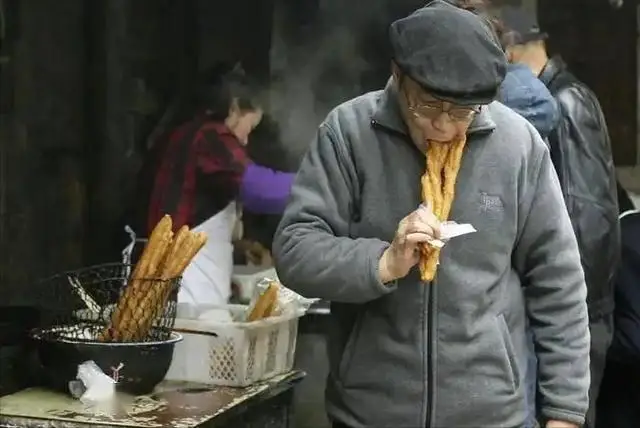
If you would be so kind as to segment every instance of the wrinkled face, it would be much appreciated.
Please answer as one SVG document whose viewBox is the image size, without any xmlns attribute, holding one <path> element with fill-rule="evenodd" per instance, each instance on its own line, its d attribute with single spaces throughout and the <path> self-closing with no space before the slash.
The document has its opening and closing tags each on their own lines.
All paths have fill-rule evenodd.
<svg viewBox="0 0 640 428">
<path fill-rule="evenodd" d="M 424 152 L 428 141 L 450 142 L 465 134 L 475 115 L 479 110 L 480 106 L 460 106 L 439 100 L 424 91 L 416 82 L 394 70 L 394 79 L 398 88 L 400 106 L 414 143 Z"/>
<path fill-rule="evenodd" d="M 249 110 L 240 110 L 236 108 L 232 108 L 226 121 L 227 126 L 236 137 L 243 145 L 247 145 L 250 133 L 255 129 L 262 120 L 263 112 L 261 109 Z"/>
</svg>

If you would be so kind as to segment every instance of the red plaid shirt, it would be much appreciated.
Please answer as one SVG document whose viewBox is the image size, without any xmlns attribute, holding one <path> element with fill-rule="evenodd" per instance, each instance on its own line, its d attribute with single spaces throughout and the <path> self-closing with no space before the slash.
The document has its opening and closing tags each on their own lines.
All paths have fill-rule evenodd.
<svg viewBox="0 0 640 428">
<path fill-rule="evenodd" d="M 156 171 L 148 212 L 147 227 L 149 234 L 164 214 L 171 214 L 175 231 L 183 225 L 195 227 L 219 212 L 238 196 L 243 174 L 249 161 L 245 148 L 223 123 L 210 121 L 205 118 L 198 118 L 181 126 L 171 133 Z"/>
</svg>

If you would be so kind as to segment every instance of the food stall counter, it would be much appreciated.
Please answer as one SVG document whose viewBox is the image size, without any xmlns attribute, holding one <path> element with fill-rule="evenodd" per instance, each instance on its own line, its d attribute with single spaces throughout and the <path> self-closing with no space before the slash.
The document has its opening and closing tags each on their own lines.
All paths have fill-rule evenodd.
<svg viewBox="0 0 640 428">
<path fill-rule="evenodd" d="M 262 383 L 245 388 L 218 387 L 207 385 L 182 382 L 162 382 L 152 395 L 135 397 L 119 394 L 114 406 L 108 410 L 89 407 L 68 395 L 39 388 L 31 388 L 0 398 L 0 427 L 7 428 L 21 427 L 36 428 L 83 428 L 87 427 L 104 428 L 120 427 L 129 428 L 222 428 L 230 427 L 259 428 L 287 428 L 293 425 L 290 418 L 293 389 L 305 375 L 302 371 L 294 371 L 273 378 Z"/>
</svg>

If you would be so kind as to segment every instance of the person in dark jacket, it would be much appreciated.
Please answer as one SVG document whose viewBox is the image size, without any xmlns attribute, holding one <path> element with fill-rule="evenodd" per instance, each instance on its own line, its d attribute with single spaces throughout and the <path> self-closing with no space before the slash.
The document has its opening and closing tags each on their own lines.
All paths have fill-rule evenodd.
<svg viewBox="0 0 640 428">
<path fill-rule="evenodd" d="M 557 100 L 560 111 L 560 122 L 548 137 L 552 159 L 560 180 L 565 200 L 579 244 L 582 263 L 587 283 L 591 338 L 591 374 L 590 405 L 586 426 L 590 428 L 595 427 L 595 408 L 607 354 L 613 335 L 614 281 L 620 258 L 620 229 L 618 217 L 617 184 L 609 137 L 604 116 L 596 96 L 587 86 L 570 73 L 564 61 L 558 56 L 551 58 L 547 55 L 545 41 L 546 36 L 539 28 L 536 17 L 517 7 L 506 6 L 501 11 L 501 19 L 507 30 L 503 37 L 510 62 L 525 64 L 540 78 Z"/>
<path fill-rule="evenodd" d="M 640 420 L 640 344 L 640 211 L 631 209 L 621 214 L 622 246 L 622 257 L 616 281 L 615 335 L 607 357 L 607 362 L 597 406 L 597 427 L 612 428 L 637 428 Z"/>
</svg>

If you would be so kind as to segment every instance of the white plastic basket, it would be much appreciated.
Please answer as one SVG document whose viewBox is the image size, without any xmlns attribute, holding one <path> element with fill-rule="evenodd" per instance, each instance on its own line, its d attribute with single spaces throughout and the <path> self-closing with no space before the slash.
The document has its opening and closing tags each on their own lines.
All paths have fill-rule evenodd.
<svg viewBox="0 0 640 428">
<path fill-rule="evenodd" d="M 214 306 L 203 305 L 188 317 L 181 316 L 179 312 L 174 328 L 182 333 L 184 340 L 175 346 L 172 364 L 165 378 L 169 380 L 186 381 L 226 386 L 244 387 L 288 371 L 293 368 L 297 335 L 298 321 L 303 313 L 274 317 L 249 323 L 242 322 L 204 321 L 196 319 L 203 313 L 212 310 L 229 311 L 235 320 L 247 311 L 247 306 L 241 305 Z"/>
</svg>

